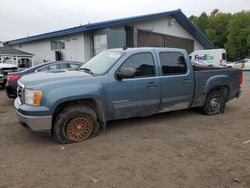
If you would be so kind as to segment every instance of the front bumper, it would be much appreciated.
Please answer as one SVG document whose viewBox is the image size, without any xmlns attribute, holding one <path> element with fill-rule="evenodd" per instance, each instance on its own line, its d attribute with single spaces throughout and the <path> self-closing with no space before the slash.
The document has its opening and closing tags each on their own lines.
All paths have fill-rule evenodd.
<svg viewBox="0 0 250 188">
<path fill-rule="evenodd" d="M 22 113 L 20 111 L 21 104 L 18 98 L 16 98 L 15 102 L 14 102 L 16 110 L 16 113 L 21 124 L 31 129 L 32 131 L 37 132 L 49 132 L 51 131 L 52 123 L 52 116 L 33 116 L 25 115 Z"/>
</svg>

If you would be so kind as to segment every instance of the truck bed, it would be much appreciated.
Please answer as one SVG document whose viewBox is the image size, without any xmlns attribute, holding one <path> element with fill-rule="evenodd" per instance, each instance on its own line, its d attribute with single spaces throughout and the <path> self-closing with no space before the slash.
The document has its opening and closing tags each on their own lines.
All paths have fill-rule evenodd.
<svg viewBox="0 0 250 188">
<path fill-rule="evenodd" d="M 202 69 L 194 70 L 195 87 L 193 104 L 192 107 L 202 106 L 204 102 L 206 95 L 206 90 L 211 89 L 208 85 L 212 82 L 216 83 L 217 85 L 221 85 L 224 83 L 228 83 L 230 86 L 228 93 L 230 93 L 231 94 L 227 97 L 227 101 L 231 100 L 232 98 L 236 97 L 239 92 L 240 88 L 240 77 L 242 73 L 242 71 L 238 69 L 234 69 L 219 67 L 202 67 Z"/>
</svg>

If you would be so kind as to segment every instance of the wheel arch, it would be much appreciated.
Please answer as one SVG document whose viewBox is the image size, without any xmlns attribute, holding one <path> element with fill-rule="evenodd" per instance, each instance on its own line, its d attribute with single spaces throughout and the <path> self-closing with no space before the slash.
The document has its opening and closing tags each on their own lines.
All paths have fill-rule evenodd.
<svg viewBox="0 0 250 188">
<path fill-rule="evenodd" d="M 227 101 L 229 97 L 230 89 L 231 88 L 227 85 L 222 85 L 218 86 L 214 86 L 214 87 L 210 89 L 208 93 L 215 90 L 222 92 L 225 99 L 225 101 Z"/>
<path fill-rule="evenodd" d="M 207 81 L 204 92 L 205 96 L 205 98 L 207 94 L 212 91 L 215 90 L 223 92 L 225 100 L 227 101 L 228 100 L 231 88 L 231 84 L 232 82 L 231 78 L 227 75 L 217 75 L 210 77 Z"/>
<path fill-rule="evenodd" d="M 74 99 L 63 101 L 55 105 L 53 112 L 52 125 L 52 131 L 53 129 L 54 123 L 57 116 L 65 107 L 67 107 L 75 105 L 82 105 L 87 107 L 91 109 L 95 112 L 97 117 L 97 121 L 102 125 L 103 125 L 106 123 L 105 116 L 103 108 L 103 106 L 100 100 L 95 98 L 80 98 L 78 99 Z"/>
</svg>

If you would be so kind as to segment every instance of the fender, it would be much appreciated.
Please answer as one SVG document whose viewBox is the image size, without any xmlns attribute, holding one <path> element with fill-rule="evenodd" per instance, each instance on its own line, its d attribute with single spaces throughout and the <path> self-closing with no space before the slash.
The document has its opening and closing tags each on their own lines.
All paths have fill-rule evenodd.
<svg viewBox="0 0 250 188">
<path fill-rule="evenodd" d="M 53 115 L 56 109 L 59 105 L 63 103 L 72 101 L 88 99 L 92 99 L 97 103 L 99 108 L 101 108 L 102 119 L 105 120 L 106 114 L 104 110 L 106 105 L 105 100 L 105 92 L 101 84 L 87 84 L 85 85 L 79 85 L 67 86 L 53 89 L 46 94 L 46 98 L 45 105 L 46 106 L 50 108 L 50 114 Z"/>
<path fill-rule="evenodd" d="M 229 88 L 229 92 L 230 91 L 232 87 L 231 82 L 231 78 L 229 76 L 225 75 L 215 75 L 217 76 L 213 76 L 208 79 L 204 88 L 204 93 L 208 93 L 211 89 L 222 86 L 227 86 Z"/>
</svg>

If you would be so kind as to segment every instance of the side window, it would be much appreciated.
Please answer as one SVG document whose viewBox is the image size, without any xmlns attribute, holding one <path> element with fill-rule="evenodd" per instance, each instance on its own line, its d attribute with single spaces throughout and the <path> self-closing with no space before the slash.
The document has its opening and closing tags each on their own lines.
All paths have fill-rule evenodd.
<svg viewBox="0 0 250 188">
<path fill-rule="evenodd" d="M 49 67 L 48 65 L 48 70 L 55 70 L 59 68 L 59 65 L 50 65 Z"/>
<path fill-rule="evenodd" d="M 37 70 L 39 71 L 37 72 L 42 72 L 50 70 L 48 68 L 48 66 L 45 67 Z"/>
<path fill-rule="evenodd" d="M 65 63 L 63 64 L 58 64 L 57 70 L 58 69 L 67 69 L 69 67 L 67 65 L 69 64 Z"/>
<path fill-rule="evenodd" d="M 80 68 L 79 67 L 79 65 L 77 64 L 69 64 L 69 68 L 76 69 Z"/>
<path fill-rule="evenodd" d="M 160 58 L 162 69 L 163 75 L 172 75 L 185 74 L 187 71 L 187 65 L 184 57 L 183 54 L 182 54 L 178 52 L 161 52 L 160 54 Z"/>
<path fill-rule="evenodd" d="M 226 53 L 222 53 L 222 60 L 226 60 Z"/>
<path fill-rule="evenodd" d="M 147 77 L 154 76 L 155 74 L 155 67 L 153 57 L 151 53 L 138 53 L 140 54 L 136 54 L 129 57 L 120 68 L 131 68 L 135 70 L 135 77 Z"/>
</svg>

